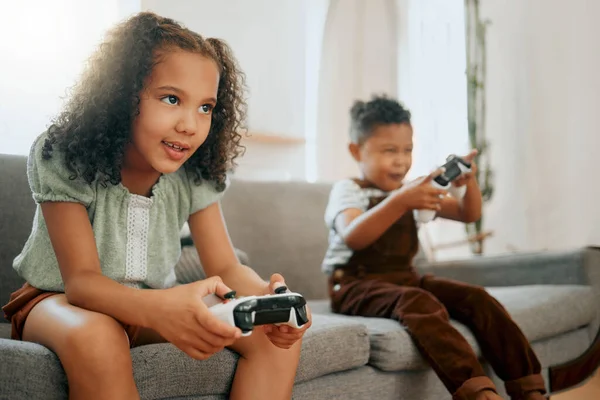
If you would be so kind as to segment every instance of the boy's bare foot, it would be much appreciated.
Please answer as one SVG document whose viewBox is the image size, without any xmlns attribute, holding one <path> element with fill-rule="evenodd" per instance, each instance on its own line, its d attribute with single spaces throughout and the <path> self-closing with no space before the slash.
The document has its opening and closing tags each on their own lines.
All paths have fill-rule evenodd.
<svg viewBox="0 0 600 400">
<path fill-rule="evenodd" d="M 493 391 L 489 390 L 486 390 L 479 392 L 476 397 L 476 400 L 504 400 L 500 396 Z"/>
</svg>

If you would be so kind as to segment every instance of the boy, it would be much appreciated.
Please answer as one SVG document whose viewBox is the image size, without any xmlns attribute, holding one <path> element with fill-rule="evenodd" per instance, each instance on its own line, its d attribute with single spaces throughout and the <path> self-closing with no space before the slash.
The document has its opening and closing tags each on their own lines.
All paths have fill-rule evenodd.
<svg viewBox="0 0 600 400">
<path fill-rule="evenodd" d="M 323 263 L 323 271 L 329 275 L 331 304 L 334 313 L 396 319 L 406 327 L 423 357 L 427 360 L 455 399 L 475 400 L 500 398 L 493 383 L 485 374 L 470 345 L 449 322 L 450 317 L 467 325 L 477 338 L 484 356 L 504 383 L 511 400 L 535 400 L 544 398 L 545 389 L 540 363 L 523 334 L 502 306 L 482 288 L 429 275 L 419 276 L 411 264 L 418 249 L 417 229 L 412 210 L 428 209 L 437 211 L 437 216 L 468 223 L 479 219 L 482 205 L 481 194 L 475 179 L 476 165 L 472 165 L 473 172 L 460 177 L 454 184 L 467 187 L 464 198 L 460 201 L 445 195 L 446 191 L 432 187 L 430 182 L 440 171 L 408 183 L 403 181 L 412 164 L 413 135 L 409 111 L 396 101 L 385 97 L 375 97 L 369 102 L 357 101 L 351 109 L 350 152 L 358 164 L 362 174 L 360 178 L 339 181 L 333 186 L 324 218 L 330 233 L 329 247 Z M 476 150 L 463 158 L 472 163 Z"/>
</svg>

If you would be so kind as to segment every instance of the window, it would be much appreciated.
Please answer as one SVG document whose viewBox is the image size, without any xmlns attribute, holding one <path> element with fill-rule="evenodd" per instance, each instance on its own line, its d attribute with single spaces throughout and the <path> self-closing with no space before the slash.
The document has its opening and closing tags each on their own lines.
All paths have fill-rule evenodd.
<svg viewBox="0 0 600 400">
<path fill-rule="evenodd" d="M 426 174 L 443 163 L 449 154 L 466 154 L 470 149 L 468 138 L 466 68 L 465 23 L 464 0 L 400 0 L 398 4 L 398 19 L 400 32 L 398 89 L 399 97 L 412 112 L 413 118 L 415 145 L 411 178 Z M 425 245 L 428 238 L 434 245 L 463 240 L 466 234 L 464 224 L 448 221 L 437 220 L 428 224 L 422 232 Z M 469 247 L 465 245 L 437 252 L 438 259 L 469 256 Z"/>
<path fill-rule="evenodd" d="M 66 89 L 72 85 L 84 66 L 84 62 L 107 29 L 126 16 L 139 10 L 139 0 L 110 0 L 99 2 L 84 2 L 75 0 L 36 1 L 34 7 L 28 2 L 7 1 L 0 3 L 0 15 L 7 16 L 0 25 L 0 52 L 3 56 L 3 61 L 0 65 L 0 92 L 2 96 L 0 103 L 0 153 L 27 155 L 35 137 L 44 131 L 60 109 L 67 94 Z"/>
</svg>

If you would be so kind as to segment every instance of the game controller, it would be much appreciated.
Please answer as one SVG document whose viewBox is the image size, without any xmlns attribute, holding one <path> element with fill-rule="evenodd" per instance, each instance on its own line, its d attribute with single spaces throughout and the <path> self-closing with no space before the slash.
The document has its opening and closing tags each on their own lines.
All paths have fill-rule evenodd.
<svg viewBox="0 0 600 400">
<path fill-rule="evenodd" d="M 296 328 L 300 328 L 309 322 L 306 307 L 306 301 L 303 296 L 297 293 L 289 292 L 284 285 L 275 290 L 275 294 L 260 296 L 248 296 L 236 298 L 234 292 L 229 293 L 218 303 L 210 305 L 214 300 L 205 300 L 211 312 L 220 320 L 239 328 L 242 332 L 242 336 L 250 336 L 255 326 L 270 324 L 279 325 L 286 325 Z"/>
<path fill-rule="evenodd" d="M 461 158 L 454 155 L 452 155 L 447 158 L 447 162 L 442 166 L 443 172 L 439 175 L 432 179 L 431 184 L 437 188 L 447 190 L 451 196 L 459 200 L 464 197 L 466 190 L 466 186 L 457 187 L 452 184 L 452 182 L 465 173 L 470 172 L 471 170 L 471 163 L 467 162 Z M 414 213 L 416 221 L 422 223 L 430 222 L 436 215 L 436 210 L 415 210 Z"/>
</svg>

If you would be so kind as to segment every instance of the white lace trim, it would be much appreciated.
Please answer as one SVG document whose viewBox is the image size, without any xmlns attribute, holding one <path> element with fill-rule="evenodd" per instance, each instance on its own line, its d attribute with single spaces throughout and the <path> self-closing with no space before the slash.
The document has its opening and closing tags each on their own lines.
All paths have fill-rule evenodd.
<svg viewBox="0 0 600 400">
<path fill-rule="evenodd" d="M 152 205 L 152 200 L 143 196 L 131 195 L 129 200 L 127 226 L 127 255 L 126 260 L 125 283 L 127 286 L 138 285 L 138 282 L 143 282 L 147 277 L 148 242 L 149 220 L 150 209 Z"/>
<path fill-rule="evenodd" d="M 142 288 L 142 284 L 139 282 L 124 282 L 123 285 L 129 287 L 137 289 L 141 289 Z"/>
</svg>

